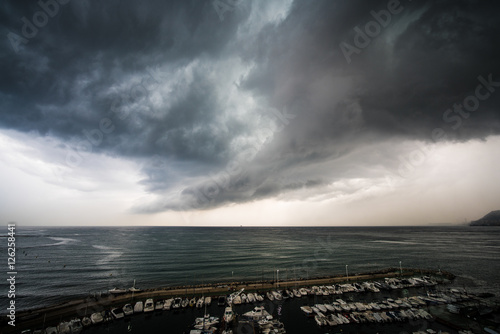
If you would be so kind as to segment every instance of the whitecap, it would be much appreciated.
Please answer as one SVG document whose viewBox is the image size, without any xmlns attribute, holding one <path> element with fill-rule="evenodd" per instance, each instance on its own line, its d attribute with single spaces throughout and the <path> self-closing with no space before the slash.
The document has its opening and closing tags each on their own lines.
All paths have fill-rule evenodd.
<svg viewBox="0 0 500 334">
<path fill-rule="evenodd" d="M 36 247 L 45 247 L 56 246 L 65 245 L 73 242 L 77 242 L 80 240 L 70 238 L 54 237 L 50 237 L 48 238 L 60 242 L 50 244 L 46 244 L 38 246 Z"/>
<path fill-rule="evenodd" d="M 402 241 L 384 240 L 375 240 L 370 242 L 379 243 L 386 243 L 399 244 L 414 245 L 418 245 L 419 243 L 407 241 Z"/>
</svg>

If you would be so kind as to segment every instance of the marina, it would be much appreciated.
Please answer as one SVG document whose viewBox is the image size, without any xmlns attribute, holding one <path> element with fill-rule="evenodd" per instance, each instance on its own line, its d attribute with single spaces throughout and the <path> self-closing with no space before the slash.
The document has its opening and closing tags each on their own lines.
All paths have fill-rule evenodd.
<svg viewBox="0 0 500 334">
<path fill-rule="evenodd" d="M 360 327 L 383 328 L 389 332 L 394 328 L 411 328 L 425 323 L 428 329 L 452 333 L 468 329 L 449 323 L 440 317 L 436 317 L 430 307 L 444 308 L 455 314 L 460 311 L 457 305 L 474 305 L 481 302 L 481 298 L 460 289 L 449 287 L 454 277 L 451 273 L 423 270 L 394 268 L 372 273 L 353 275 L 347 280 L 343 275 L 298 281 L 252 282 L 238 282 L 219 285 L 196 286 L 197 295 L 185 295 L 185 289 L 151 290 L 111 293 L 97 300 L 74 302 L 35 311 L 40 316 L 23 321 L 32 311 L 20 316 L 19 327 L 26 333 L 99 333 L 103 330 L 119 333 L 125 325 L 127 331 L 133 332 L 137 322 L 141 323 L 140 328 L 149 321 L 153 324 L 160 322 L 166 327 L 180 325 L 183 329 L 172 331 L 192 334 L 205 333 L 236 333 L 244 326 L 251 333 L 295 333 L 294 329 L 286 329 L 287 315 L 300 314 L 294 321 L 300 321 L 309 328 L 310 332 L 334 332 L 340 328 L 345 332 L 357 332 Z M 8 331 L 5 333 L 16 333 L 20 331 Z M 212 299 L 219 301 L 212 304 Z"/>
</svg>

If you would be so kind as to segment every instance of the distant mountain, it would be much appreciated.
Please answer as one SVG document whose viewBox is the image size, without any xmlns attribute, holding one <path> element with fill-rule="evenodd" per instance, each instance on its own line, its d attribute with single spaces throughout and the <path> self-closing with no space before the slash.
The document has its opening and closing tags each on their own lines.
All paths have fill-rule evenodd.
<svg viewBox="0 0 500 334">
<path fill-rule="evenodd" d="M 496 210 L 489 213 L 479 220 L 473 221 L 470 224 L 470 226 L 500 226 L 500 210 Z"/>
</svg>

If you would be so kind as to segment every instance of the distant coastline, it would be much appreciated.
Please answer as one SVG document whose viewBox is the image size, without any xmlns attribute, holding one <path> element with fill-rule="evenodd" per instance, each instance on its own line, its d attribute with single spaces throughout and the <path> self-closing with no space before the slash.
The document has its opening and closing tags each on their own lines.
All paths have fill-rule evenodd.
<svg viewBox="0 0 500 334">
<path fill-rule="evenodd" d="M 495 210 L 497 211 L 492 211 L 483 217 L 470 223 L 470 226 L 500 226 L 500 210 Z"/>
</svg>

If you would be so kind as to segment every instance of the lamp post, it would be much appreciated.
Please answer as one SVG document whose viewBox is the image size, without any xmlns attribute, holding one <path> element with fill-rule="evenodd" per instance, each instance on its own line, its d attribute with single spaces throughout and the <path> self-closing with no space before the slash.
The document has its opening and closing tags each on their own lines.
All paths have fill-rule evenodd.
<svg viewBox="0 0 500 334">
<path fill-rule="evenodd" d="M 400 276 L 402 276 L 402 267 L 401 263 L 403 262 L 399 261 L 400 272 Z"/>
<path fill-rule="evenodd" d="M 279 287 L 279 269 L 277 269 L 277 287 Z"/>
<path fill-rule="evenodd" d="M 349 280 L 348 273 L 348 265 L 346 265 L 346 274 L 347 282 Z"/>
</svg>

